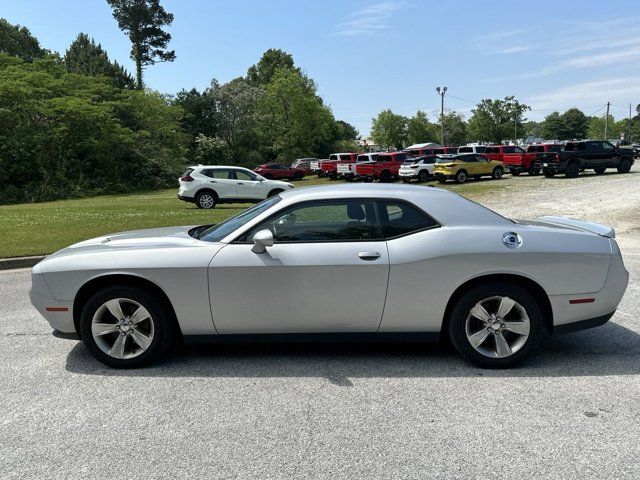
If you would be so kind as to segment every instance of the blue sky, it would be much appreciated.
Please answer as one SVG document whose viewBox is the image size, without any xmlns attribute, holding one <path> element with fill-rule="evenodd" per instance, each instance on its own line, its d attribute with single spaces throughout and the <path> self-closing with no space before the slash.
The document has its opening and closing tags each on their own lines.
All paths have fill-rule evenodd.
<svg viewBox="0 0 640 480">
<path fill-rule="evenodd" d="M 240 0 L 230 1 L 164 0 L 162 5 L 176 16 L 171 30 L 177 61 L 148 68 L 145 79 L 149 87 L 171 94 L 183 88 L 206 88 L 213 77 L 223 82 L 245 73 L 267 48 L 280 48 L 292 53 L 297 64 L 318 83 L 320 93 L 337 117 L 352 123 L 365 135 L 369 130 L 372 117 L 385 107 L 409 116 L 421 108 L 433 117 L 440 103 L 434 87 L 447 85 L 446 107 L 467 115 L 477 100 L 514 95 L 534 108 L 527 117 L 538 120 L 554 109 L 564 110 L 575 105 L 591 115 L 609 100 L 614 106 L 611 111 L 618 118 L 628 115 L 628 104 L 640 104 L 640 14 L 637 0 L 526 1 L 418 0 L 325 0 L 321 1 L 287 0 Z M 46 48 L 63 52 L 80 31 L 90 34 L 107 49 L 109 55 L 133 71 L 128 41 L 118 29 L 105 0 L 0 0 L 0 15 L 12 22 L 27 26 Z"/>
</svg>

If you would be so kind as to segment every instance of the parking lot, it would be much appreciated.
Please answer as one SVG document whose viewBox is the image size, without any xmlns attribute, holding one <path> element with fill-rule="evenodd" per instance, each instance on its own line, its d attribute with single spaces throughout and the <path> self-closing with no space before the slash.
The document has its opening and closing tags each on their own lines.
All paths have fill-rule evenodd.
<svg viewBox="0 0 640 480">
<path fill-rule="evenodd" d="M 505 371 L 481 370 L 466 363 L 446 344 L 412 344 L 237 345 L 182 347 L 161 364 L 143 370 L 113 371 L 94 360 L 81 344 L 52 337 L 48 326 L 28 302 L 29 270 L 0 272 L 0 470 L 0 479 L 47 478 L 486 478 L 640 478 L 640 470 L 640 180 L 640 168 L 636 165 L 630 174 L 582 175 L 576 179 L 519 176 L 505 179 L 506 188 L 486 191 L 474 199 L 511 218 L 531 218 L 541 215 L 565 215 L 614 225 L 630 277 L 628 291 L 612 321 L 600 328 L 544 340 L 540 353 L 519 367 Z"/>
</svg>

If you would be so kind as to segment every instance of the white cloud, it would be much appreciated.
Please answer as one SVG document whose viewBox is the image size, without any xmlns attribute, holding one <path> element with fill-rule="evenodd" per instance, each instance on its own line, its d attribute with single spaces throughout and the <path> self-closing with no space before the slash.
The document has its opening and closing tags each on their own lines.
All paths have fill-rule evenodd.
<svg viewBox="0 0 640 480">
<path fill-rule="evenodd" d="M 640 97 L 640 76 L 634 77 L 619 77 L 581 83 L 567 86 L 530 97 L 524 102 L 536 109 L 555 109 L 562 110 L 573 106 L 596 105 L 603 104 L 612 99 L 617 99 L 621 102 L 625 99 Z"/>
<path fill-rule="evenodd" d="M 336 35 L 345 37 L 365 35 L 369 36 L 377 34 L 389 28 L 391 17 L 397 12 L 407 7 L 409 3 L 399 0 L 388 0 L 375 3 L 349 15 L 348 19 L 338 24 L 337 28 Z"/>
</svg>

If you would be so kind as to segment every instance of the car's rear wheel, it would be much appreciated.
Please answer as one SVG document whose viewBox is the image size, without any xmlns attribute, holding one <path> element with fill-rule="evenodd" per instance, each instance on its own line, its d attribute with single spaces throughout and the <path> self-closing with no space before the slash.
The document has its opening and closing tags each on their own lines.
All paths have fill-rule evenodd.
<svg viewBox="0 0 640 480">
<path fill-rule="evenodd" d="M 617 169 L 619 173 L 628 173 L 630 170 L 632 165 L 631 161 L 627 159 L 623 159 L 620 163 Z"/>
<path fill-rule="evenodd" d="M 539 343 L 543 330 L 543 324 L 541 310 L 536 300 L 523 288 L 518 285 L 505 282 L 490 282 L 471 289 L 460 297 L 452 309 L 449 325 L 449 336 L 454 346 L 463 357 L 480 366 L 488 368 L 500 368 L 509 367 L 523 360 Z"/>
<path fill-rule="evenodd" d="M 504 173 L 503 169 L 500 167 L 495 167 L 492 173 L 492 178 L 495 179 L 501 179 Z M 519 172 L 514 175 L 519 175 Z"/>
<path fill-rule="evenodd" d="M 580 168 L 578 164 L 577 163 L 573 163 L 569 165 L 568 165 L 565 172 L 565 177 L 568 178 L 574 178 L 578 177 L 580 172 Z"/>
<path fill-rule="evenodd" d="M 210 191 L 202 191 L 197 194 L 196 199 L 195 198 L 197 207 L 203 209 L 211 209 L 215 207 L 218 199 L 216 194 Z"/>
<path fill-rule="evenodd" d="M 601 175 L 605 173 L 606 169 L 607 168 L 601 167 L 597 167 L 599 168 L 594 168 L 594 172 L 598 175 Z"/>
<path fill-rule="evenodd" d="M 293 176 L 293 178 L 291 178 L 295 181 L 298 181 L 302 179 L 303 178 L 303 174 L 300 172 L 296 172 Z"/>
<path fill-rule="evenodd" d="M 464 183 L 467 179 L 467 173 L 465 170 L 461 170 L 456 173 L 455 179 L 457 183 Z"/>
<path fill-rule="evenodd" d="M 115 286 L 98 291 L 89 299 L 82 309 L 79 327 L 82 340 L 94 357 L 106 365 L 116 368 L 136 368 L 149 364 L 156 360 L 167 350 L 171 343 L 174 329 L 168 311 L 156 297 L 139 288 L 132 286 Z"/>
<path fill-rule="evenodd" d="M 385 170 L 380 173 L 379 181 L 383 183 L 386 183 L 391 182 L 392 178 L 391 174 L 389 171 Z"/>
<path fill-rule="evenodd" d="M 427 182 L 429 179 L 429 175 L 428 171 L 424 170 L 418 174 L 418 181 L 422 183 L 423 182 Z"/>
</svg>

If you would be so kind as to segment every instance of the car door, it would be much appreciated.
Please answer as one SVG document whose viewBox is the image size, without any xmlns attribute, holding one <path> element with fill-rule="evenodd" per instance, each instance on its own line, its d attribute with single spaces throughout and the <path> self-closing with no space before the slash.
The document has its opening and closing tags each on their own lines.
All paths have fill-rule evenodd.
<svg viewBox="0 0 640 480">
<path fill-rule="evenodd" d="M 475 170 L 478 175 L 486 175 L 492 173 L 493 165 L 489 162 L 487 158 L 481 155 L 475 155 Z"/>
<path fill-rule="evenodd" d="M 231 169 L 212 168 L 203 171 L 203 175 L 207 176 L 207 181 L 211 188 L 213 188 L 217 194 L 219 198 L 236 198 L 237 192 L 237 182 L 235 179 Z"/>
<path fill-rule="evenodd" d="M 258 180 L 258 177 L 251 172 L 234 168 L 233 173 L 237 181 L 236 183 L 237 187 L 237 197 L 240 199 L 252 199 L 256 200 L 265 199 L 267 194 L 267 182 Z"/>
<path fill-rule="evenodd" d="M 381 237 L 381 228 L 374 202 L 370 200 L 350 199 L 303 202 L 281 210 L 222 249 L 212 260 L 209 270 L 210 299 L 214 323 L 220 334 L 260 333 L 365 332 L 376 332 L 382 316 L 389 272 L 389 262 L 386 244 Z M 255 233 L 265 229 L 271 230 L 275 243 L 263 253 L 252 253 L 252 238 Z"/>
</svg>

